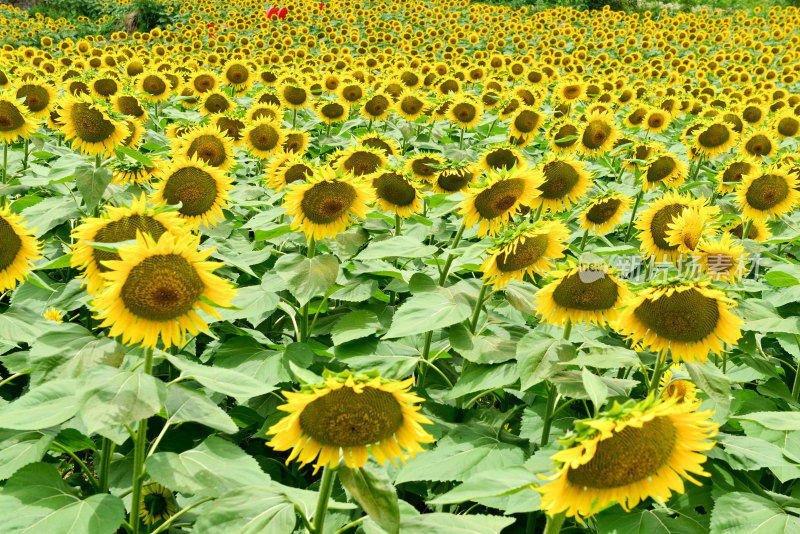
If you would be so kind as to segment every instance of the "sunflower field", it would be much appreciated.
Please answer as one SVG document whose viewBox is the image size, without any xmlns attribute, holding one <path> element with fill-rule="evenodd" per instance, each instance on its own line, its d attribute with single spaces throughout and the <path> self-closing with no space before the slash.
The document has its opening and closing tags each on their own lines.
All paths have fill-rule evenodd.
<svg viewBox="0 0 800 534">
<path fill-rule="evenodd" d="M 159 26 L 147 31 L 122 30 L 113 14 L 134 3 L 85 3 L 94 15 L 55 19 L 0 5 L 0 534 L 427 534 L 432 533 L 779 534 L 800 532 L 800 10 L 796 8 L 670 12 L 514 8 L 455 0 L 288 1 L 273 8 L 255 0 L 155 2 Z"/>
</svg>

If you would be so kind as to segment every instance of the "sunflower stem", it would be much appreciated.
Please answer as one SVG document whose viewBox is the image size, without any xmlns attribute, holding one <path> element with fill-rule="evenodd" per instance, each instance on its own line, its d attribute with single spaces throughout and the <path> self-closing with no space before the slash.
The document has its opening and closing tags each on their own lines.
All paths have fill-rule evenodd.
<svg viewBox="0 0 800 534">
<path fill-rule="evenodd" d="M 636 214 L 643 195 L 643 190 L 640 189 L 636 197 L 629 222 L 628 227 L 626 231 L 625 240 L 626 244 L 630 238 Z"/>
<path fill-rule="evenodd" d="M 399 214 L 395 213 L 395 224 L 394 235 L 396 236 L 400 236 L 401 234 L 402 223 L 402 219 Z"/>
<path fill-rule="evenodd" d="M 571 334 L 572 326 L 572 320 L 568 318 L 565 324 L 563 335 L 563 339 L 567 341 L 569 340 Z"/>
<path fill-rule="evenodd" d="M 796 369 L 796 373 L 791 393 L 793 400 L 797 401 L 800 396 L 800 365 L 798 365 Z M 794 337 L 797 344 L 800 349 L 800 336 L 796 335 Z"/>
<path fill-rule="evenodd" d="M 292 124 L 292 129 L 295 129 L 297 112 L 297 109 L 293 109 Z"/>
<path fill-rule="evenodd" d="M 22 165 L 22 171 L 27 170 L 28 166 L 29 150 L 29 143 L 30 143 L 29 139 L 25 139 L 24 142 L 24 155 Z"/>
<path fill-rule="evenodd" d="M 102 440 L 101 449 L 101 459 L 99 475 L 99 492 L 104 493 L 108 492 L 109 486 L 109 476 L 112 456 L 115 448 L 115 443 L 109 439 L 104 437 Z"/>
<path fill-rule="evenodd" d="M 487 131 L 485 139 L 491 136 L 491 133 L 498 120 L 498 117 L 495 117 L 494 121 L 491 124 L 488 130 Z"/>
<path fill-rule="evenodd" d="M 76 463 L 96 492 L 100 492 L 98 483 L 92 472 L 84 462 L 79 458 L 70 449 L 55 440 L 52 445 L 60 450 L 67 455 Z"/>
<path fill-rule="evenodd" d="M 475 334 L 481 310 L 482 310 L 485 294 L 489 284 L 487 280 L 482 286 L 478 297 L 476 301 L 475 308 L 470 323 L 470 333 Z"/>
<path fill-rule="evenodd" d="M 539 220 L 543 211 L 543 209 L 544 203 L 541 203 L 534 214 L 532 221 L 533 222 L 535 222 Z"/>
<path fill-rule="evenodd" d="M 742 240 L 747 239 L 749 236 L 753 223 L 753 219 L 748 219 L 744 227 L 743 226 L 742 236 Z"/>
<path fill-rule="evenodd" d="M 133 534 L 139 534 L 141 526 L 141 522 L 139 518 L 139 512 L 141 505 L 141 494 L 144 471 L 145 450 L 146 446 L 147 418 L 140 420 L 136 433 L 136 438 L 134 446 L 134 454 L 132 496 L 130 512 L 130 519 L 133 529 Z M 148 347 L 145 354 L 144 367 L 143 372 L 149 376 L 152 372 L 154 347 Z"/>
<path fill-rule="evenodd" d="M 585 229 L 579 246 L 579 252 L 583 253 L 585 247 L 588 236 L 589 229 Z"/>
<path fill-rule="evenodd" d="M 6 183 L 7 173 L 7 165 L 8 147 L 8 143 L 4 141 L 3 156 L 3 162 L 2 179 L 2 183 L 5 184 Z"/>
<path fill-rule="evenodd" d="M 455 254 L 451 252 L 447 258 L 439 280 L 439 286 L 444 287 L 447 277 L 448 273 L 453 261 L 455 258 Z M 451 246 L 453 250 L 457 247 L 460 241 L 464 231 L 466 227 L 463 222 L 459 229 Z"/>
<path fill-rule="evenodd" d="M 543 425 L 540 443 L 540 448 L 546 446 L 548 443 L 553 415 L 556 407 L 558 395 L 557 388 L 552 384 L 546 381 L 546 384 L 548 395 L 545 415 Z"/>
<path fill-rule="evenodd" d="M 461 150 L 463 146 L 464 130 L 465 130 L 462 126 L 460 133 L 459 146 L 459 150 Z"/>
<path fill-rule="evenodd" d="M 562 512 L 555 515 L 547 515 L 547 520 L 543 534 L 558 534 L 561 530 L 561 528 L 565 520 L 566 516 L 566 512 Z"/>
<path fill-rule="evenodd" d="M 323 472 L 316 509 L 314 516 L 313 527 L 314 530 L 312 534 L 321 534 L 323 531 L 324 524 L 327 513 L 328 505 L 335 477 L 335 468 L 325 466 Z"/>
<path fill-rule="evenodd" d="M 650 381 L 649 388 L 650 393 L 656 392 L 659 385 L 661 376 L 663 373 L 664 364 L 666 357 L 666 352 L 661 352 L 657 358 L 655 366 L 652 377 Z"/>
</svg>

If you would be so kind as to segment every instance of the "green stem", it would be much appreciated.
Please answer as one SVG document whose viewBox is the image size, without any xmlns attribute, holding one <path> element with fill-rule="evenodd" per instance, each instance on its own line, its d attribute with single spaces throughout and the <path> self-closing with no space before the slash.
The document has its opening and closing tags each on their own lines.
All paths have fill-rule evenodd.
<svg viewBox="0 0 800 534">
<path fill-rule="evenodd" d="M 753 224 L 753 219 L 748 219 L 743 228 L 742 235 L 742 240 L 747 239 L 749 236 L 751 228 Z"/>
<path fill-rule="evenodd" d="M 334 534 L 343 534 L 348 531 L 348 530 L 357 526 L 364 522 L 365 518 L 367 517 L 363 517 L 361 518 L 356 520 L 352 522 L 347 524 L 336 531 Z"/>
<path fill-rule="evenodd" d="M 542 202 L 537 209 L 533 217 L 533 222 L 535 222 L 539 220 L 543 211 L 543 207 L 544 205 Z"/>
<path fill-rule="evenodd" d="M 800 365 L 798 365 L 796 369 L 796 373 L 791 393 L 793 400 L 797 401 L 800 396 Z M 795 341 L 800 349 L 800 336 L 795 335 Z"/>
<path fill-rule="evenodd" d="M 542 431 L 540 443 L 540 447 L 544 447 L 548 444 L 553 415 L 557 402 L 558 395 L 556 386 L 546 382 L 548 394 L 545 416 Z"/>
<path fill-rule="evenodd" d="M 321 534 L 323 531 L 324 524 L 327 513 L 328 505 L 335 477 L 335 468 L 326 466 L 323 471 L 317 504 L 313 522 L 314 534 Z"/>
<path fill-rule="evenodd" d="M 133 475 L 132 496 L 130 512 L 130 519 L 133 529 L 133 534 L 139 534 L 141 526 L 141 522 L 139 519 L 139 512 L 141 505 L 141 494 L 144 471 L 145 450 L 146 446 L 147 418 L 140 420 L 136 433 L 136 440 L 134 446 L 134 454 Z M 153 354 L 154 348 L 148 347 L 146 350 L 143 372 L 148 375 L 152 374 Z"/>
<path fill-rule="evenodd" d="M 189 511 L 198 506 L 214 499 L 213 497 L 208 497 L 200 500 L 186 507 L 179 511 L 174 515 L 170 517 L 162 524 L 157 528 L 153 530 L 151 534 L 159 534 L 169 529 L 170 525 L 180 517 Z"/>
<path fill-rule="evenodd" d="M 292 123 L 292 129 L 295 129 L 296 123 L 297 109 L 295 109 L 293 110 Z"/>
<path fill-rule="evenodd" d="M 109 477 L 111 461 L 115 447 L 115 443 L 109 439 L 104 437 L 102 440 L 101 449 L 101 459 L 99 475 L 99 492 L 104 493 L 108 492 L 109 486 Z"/>
<path fill-rule="evenodd" d="M 0 387 L 24 375 L 28 373 L 16 373 L 12 375 L 1 381 L 0 382 Z"/>
<path fill-rule="evenodd" d="M 588 234 L 588 229 L 586 229 L 583 234 L 579 247 L 579 252 L 583 252 L 587 240 Z"/>
<path fill-rule="evenodd" d="M 649 392 L 651 393 L 656 392 L 659 385 L 660 379 L 663 373 L 666 356 L 666 352 L 661 352 L 657 358 L 655 366 L 651 380 L 649 386 Z"/>
<path fill-rule="evenodd" d="M 29 139 L 25 139 L 24 144 L 24 155 L 22 165 L 22 169 L 23 171 L 27 169 L 28 167 L 29 147 L 29 143 L 30 143 Z"/>
<path fill-rule="evenodd" d="M 154 120 L 155 130 L 159 132 L 160 126 L 160 122 L 158 112 L 158 101 L 154 102 Z"/>
<path fill-rule="evenodd" d="M 629 222 L 625 237 L 625 242 L 627 242 L 630 238 L 634 223 L 636 214 L 642 198 L 643 190 L 640 190 L 636 197 Z"/>
<path fill-rule="evenodd" d="M 486 138 L 487 138 L 491 136 L 491 133 L 498 120 L 498 117 L 495 117 L 494 121 L 491 124 L 488 130 L 487 129 Z"/>
<path fill-rule="evenodd" d="M 470 322 L 470 331 L 473 335 L 475 333 L 481 310 L 482 310 L 485 294 L 489 284 L 487 280 L 482 286 L 478 297 L 475 306 L 472 318 Z"/>
<path fill-rule="evenodd" d="M 396 236 L 400 236 L 401 234 L 402 223 L 402 219 L 399 214 L 395 214 L 395 224 L 394 235 Z"/>
<path fill-rule="evenodd" d="M 461 150 L 463 146 L 464 130 L 464 128 L 461 128 L 460 134 L 459 145 L 459 150 Z"/>
<path fill-rule="evenodd" d="M 99 154 L 95 156 L 95 168 L 98 169 L 101 167 L 102 167 L 102 158 Z"/>
<path fill-rule="evenodd" d="M 79 467 L 93 487 L 95 491 L 99 493 L 99 487 L 96 479 L 91 471 L 82 460 L 76 456 L 73 452 L 63 445 L 58 442 L 54 441 L 53 446 L 59 449 L 70 457 Z"/>
<path fill-rule="evenodd" d="M 3 184 L 7 183 L 6 182 L 7 174 L 7 165 L 8 147 L 8 143 L 4 141 L 3 156 L 3 173 L 2 171 Z"/>
<path fill-rule="evenodd" d="M 543 534 L 558 534 L 561 530 L 561 528 L 565 520 L 566 516 L 566 512 L 562 512 L 555 515 L 547 515 L 547 522 Z"/>
<path fill-rule="evenodd" d="M 308 302 L 302 307 L 299 327 L 300 331 L 300 339 L 297 341 L 304 342 L 308 339 L 309 333 L 309 304 Z M 314 257 L 316 248 L 316 242 L 313 237 L 308 241 L 307 258 L 311 259 Z"/>
<path fill-rule="evenodd" d="M 567 319 L 565 326 L 564 325 L 563 339 L 567 341 L 569 340 L 572 328 L 572 323 L 571 319 Z"/>
<path fill-rule="evenodd" d="M 439 280 L 439 285 L 444 287 L 447 277 L 449 270 L 456 255 L 454 253 L 450 253 L 447 258 Z M 464 231 L 466 227 L 464 223 L 462 223 L 451 246 L 453 250 L 457 247 L 460 241 Z"/>
</svg>

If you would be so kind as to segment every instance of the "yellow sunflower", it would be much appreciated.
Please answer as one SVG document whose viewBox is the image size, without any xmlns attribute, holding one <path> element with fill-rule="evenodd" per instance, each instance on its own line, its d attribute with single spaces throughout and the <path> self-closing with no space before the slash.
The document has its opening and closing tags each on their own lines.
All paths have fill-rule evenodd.
<svg viewBox="0 0 800 534">
<path fill-rule="evenodd" d="M 237 106 L 225 93 L 219 90 L 215 90 L 203 94 L 200 101 L 200 110 L 207 115 L 214 115 L 222 113 L 231 112 L 235 110 Z"/>
<path fill-rule="evenodd" d="M 238 92 L 246 91 L 252 86 L 256 78 L 256 74 L 244 63 L 240 61 L 232 61 L 225 64 L 222 70 L 222 77 L 228 87 L 232 88 Z"/>
<path fill-rule="evenodd" d="M 182 141 L 178 149 L 178 155 L 191 159 L 195 158 L 223 171 L 228 171 L 234 166 L 235 162 L 233 155 L 233 143 L 220 129 L 213 125 L 209 125 L 191 130 Z"/>
<path fill-rule="evenodd" d="M 754 170 L 749 174 L 743 176 L 742 184 L 736 192 L 736 202 L 740 207 L 745 218 L 758 220 L 762 220 L 770 217 L 777 218 L 794 210 L 800 198 L 800 191 L 798 191 L 798 179 L 796 175 L 787 173 L 784 168 L 772 166 L 762 171 L 756 164 Z"/>
<path fill-rule="evenodd" d="M 718 182 L 717 189 L 720 193 L 727 193 L 736 190 L 740 185 L 744 176 L 752 173 L 757 170 L 757 165 L 742 158 L 731 158 L 717 174 L 717 178 Z"/>
<path fill-rule="evenodd" d="M 560 154 L 570 153 L 576 151 L 579 145 L 580 129 L 576 123 L 568 120 L 562 120 L 551 126 L 548 130 L 548 136 L 550 139 L 550 147 L 553 152 Z"/>
<path fill-rule="evenodd" d="M 704 207 L 705 200 L 670 192 L 655 201 L 644 211 L 640 215 L 635 225 L 636 229 L 640 231 L 641 249 L 646 259 L 655 256 L 657 261 L 668 260 L 675 260 L 681 256 L 678 246 L 667 243 L 667 234 L 670 224 L 685 210 L 693 207 L 700 208 Z"/>
<path fill-rule="evenodd" d="M 135 119 L 143 123 L 145 123 L 148 115 L 145 108 L 136 96 L 128 94 L 117 94 L 111 98 L 113 109 L 118 113 Z"/>
<path fill-rule="evenodd" d="M 22 217 L 11 212 L 8 206 L 4 207 L 0 205 L 0 293 L 13 289 L 17 283 L 25 280 L 32 267 L 32 262 L 40 257 L 41 243 L 33 237 L 32 231 L 27 229 Z"/>
<path fill-rule="evenodd" d="M 725 152 L 736 144 L 738 135 L 729 124 L 721 120 L 717 120 L 708 123 L 696 130 L 694 147 L 692 147 L 697 153 L 702 154 L 705 158 L 710 159 Z"/>
<path fill-rule="evenodd" d="M 422 115 L 425 110 L 430 104 L 425 98 L 416 92 L 411 90 L 403 92 L 397 101 L 394 105 L 394 108 L 397 113 L 408 121 L 414 121 Z"/>
<path fill-rule="evenodd" d="M 116 185 L 125 186 L 129 184 L 133 184 L 139 186 L 150 185 L 153 176 L 156 172 L 165 162 L 159 158 L 151 158 L 152 165 L 147 165 L 127 157 L 124 159 L 113 158 L 107 165 L 112 171 L 112 184 Z"/>
<path fill-rule="evenodd" d="M 793 138 L 797 136 L 800 132 L 800 117 L 792 111 L 788 110 L 780 113 L 773 119 L 773 131 L 780 139 Z"/>
<path fill-rule="evenodd" d="M 386 211 L 404 218 L 410 217 L 412 213 L 420 213 L 422 209 L 421 195 L 418 185 L 407 177 L 400 170 L 389 169 L 375 173 L 371 179 L 371 185 L 374 191 L 377 203 Z"/>
<path fill-rule="evenodd" d="M 460 96 L 455 98 L 452 104 L 447 111 L 447 117 L 454 125 L 463 130 L 468 130 L 474 127 L 479 121 L 483 112 L 483 108 L 481 104 L 471 98 Z"/>
<path fill-rule="evenodd" d="M 747 238 L 759 242 L 764 241 L 772 237 L 772 233 L 768 227 L 766 219 L 752 219 Z M 737 223 L 733 223 L 726 228 L 725 231 L 741 240 L 744 232 L 743 223 L 739 222 Z M 744 224 L 746 227 L 747 220 L 745 220 Z"/>
<path fill-rule="evenodd" d="M 477 179 L 478 173 L 473 164 L 465 164 L 441 170 L 431 181 L 431 185 L 434 191 L 438 193 L 447 194 L 458 192 L 466 192 L 470 186 Z"/>
<path fill-rule="evenodd" d="M 672 364 L 669 368 L 664 371 L 659 383 L 659 388 L 661 391 L 661 397 L 665 399 L 674 399 L 678 404 L 685 403 L 696 403 L 697 399 L 697 389 L 694 383 L 689 380 L 681 378 L 674 378 L 674 371 L 683 371 L 683 364 Z"/>
<path fill-rule="evenodd" d="M 369 132 L 358 138 L 358 144 L 370 148 L 381 150 L 388 159 L 390 156 L 401 157 L 401 150 L 396 141 L 378 132 Z"/>
<path fill-rule="evenodd" d="M 581 265 L 568 269 L 557 270 L 549 273 L 556 278 L 540 289 L 534 298 L 537 312 L 547 324 L 553 324 L 561 326 L 569 320 L 574 324 L 583 323 L 601 326 L 616 319 L 620 308 L 630 297 L 630 293 L 625 282 L 616 278 L 613 270 L 604 265 Z"/>
<path fill-rule="evenodd" d="M 591 174 L 586 168 L 586 163 L 573 158 L 554 155 L 549 157 L 537 167 L 544 177 L 543 183 L 537 187 L 542 191 L 539 196 L 535 198 L 529 207 L 536 208 L 543 205 L 543 209 L 558 212 L 569 210 L 574 202 L 579 202 L 585 195 L 592 183 Z"/>
<path fill-rule="evenodd" d="M 354 176 L 359 177 L 374 173 L 386 166 L 387 159 L 383 152 L 379 149 L 356 145 L 344 151 L 337 163 L 340 168 L 346 173 L 352 173 Z"/>
<path fill-rule="evenodd" d="M 466 193 L 467 197 L 461 204 L 459 213 L 465 215 L 464 224 L 469 228 L 479 222 L 478 236 L 482 237 L 488 234 L 493 236 L 501 232 L 512 216 L 520 212 L 522 206 L 530 206 L 540 192 L 539 188 L 544 180 L 540 171 L 516 168 L 509 170 L 488 173 L 487 183 L 479 187 L 474 187 Z"/>
<path fill-rule="evenodd" d="M 154 482 L 143 485 L 139 513 L 139 519 L 146 525 L 154 525 L 159 522 L 165 521 L 176 514 L 177 509 L 173 492 L 167 488 Z"/>
<path fill-rule="evenodd" d="M 36 120 L 31 116 L 29 111 L 17 101 L 0 93 L 0 139 L 8 144 L 15 143 L 19 138 L 28 139 L 38 126 Z"/>
<path fill-rule="evenodd" d="M 314 172 L 315 167 L 308 161 L 298 154 L 288 153 L 284 153 L 274 158 L 267 170 L 266 176 L 269 178 L 269 187 L 277 191 L 295 182 L 307 180 Z"/>
<path fill-rule="evenodd" d="M 701 468 L 707 457 L 701 453 L 710 450 L 715 444 L 710 440 L 717 432 L 718 425 L 710 421 L 713 411 L 697 412 L 698 402 L 679 403 L 673 398 L 665 399 L 651 396 L 642 401 L 629 400 L 623 406 L 615 402 L 611 409 L 600 413 L 596 418 L 575 422 L 575 430 L 560 442 L 565 448 L 551 457 L 557 464 L 557 472 L 548 484 L 537 488 L 541 495 L 541 508 L 551 515 L 563 513 L 570 517 L 588 517 L 614 503 L 628 511 L 650 496 L 665 503 L 673 492 L 684 493 L 683 478 L 701 486 L 694 476 L 711 476 Z"/>
<path fill-rule="evenodd" d="M 87 96 L 82 95 L 75 97 L 68 97 L 62 103 L 62 109 L 60 115 L 62 125 L 61 129 L 67 140 L 72 140 L 73 148 L 80 148 L 82 153 L 90 155 L 101 155 L 108 156 L 112 155 L 116 146 L 120 145 L 128 134 L 127 129 L 123 124 L 113 119 Z"/>
<path fill-rule="evenodd" d="M 41 119 L 46 118 L 55 103 L 56 97 L 56 92 L 48 83 L 34 82 L 21 84 L 17 88 L 12 90 L 17 100 L 22 100 L 23 106 L 27 108 L 31 116 L 37 119 Z"/>
<path fill-rule="evenodd" d="M 668 225 L 665 240 L 671 246 L 676 246 L 679 253 L 691 254 L 704 242 L 706 238 L 715 235 L 716 229 L 713 225 L 721 216 L 719 209 L 715 206 L 709 207 L 690 207 L 674 217 Z"/>
<path fill-rule="evenodd" d="M 432 181 L 439 171 L 437 167 L 445 164 L 446 160 L 442 157 L 435 153 L 428 152 L 424 152 L 414 155 L 408 156 L 405 162 L 405 169 L 409 171 L 415 179 L 422 181 Z"/>
<path fill-rule="evenodd" d="M 263 159 L 269 158 L 276 152 L 282 150 L 282 146 L 285 141 L 285 134 L 278 123 L 271 119 L 263 118 L 254 121 L 249 124 L 242 133 L 244 142 L 254 156 Z"/>
<path fill-rule="evenodd" d="M 139 199 L 134 198 L 130 207 L 109 207 L 98 217 L 86 218 L 71 232 L 75 242 L 71 259 L 71 266 L 84 272 L 78 278 L 83 278 L 89 294 L 95 294 L 102 290 L 106 281 L 102 274 L 110 270 L 102 263 L 109 260 L 120 260 L 119 254 L 94 247 L 91 243 L 113 244 L 136 239 L 138 233 L 145 233 L 157 241 L 166 231 L 178 236 L 189 232 L 176 212 L 166 212 L 147 207 L 146 198 L 143 194 Z"/>
<path fill-rule="evenodd" d="M 522 138 L 533 135 L 537 132 L 544 122 L 544 117 L 537 109 L 532 106 L 525 106 L 519 108 L 515 113 L 511 120 L 510 127 L 510 131 L 514 136 Z"/>
<path fill-rule="evenodd" d="M 599 235 L 604 235 L 614 228 L 621 220 L 623 215 L 630 207 L 631 202 L 629 197 L 612 191 L 597 197 L 593 198 L 588 204 L 580 216 L 580 227 L 593 233 Z"/>
<path fill-rule="evenodd" d="M 490 148 L 484 152 L 478 162 L 478 166 L 488 171 L 494 171 L 509 170 L 513 168 L 522 169 L 528 167 L 528 161 L 524 155 L 517 149 L 509 145 L 499 145 Z"/>
<path fill-rule="evenodd" d="M 230 199 L 228 191 L 233 188 L 232 181 L 219 169 L 208 165 L 204 162 L 195 158 L 180 157 L 173 159 L 171 163 L 157 172 L 161 180 L 157 185 L 152 199 L 154 203 L 182 204 L 177 213 L 196 229 L 202 224 L 208 227 L 216 225 L 217 221 L 225 218 L 222 210 Z"/>
<path fill-rule="evenodd" d="M 669 350 L 673 361 L 703 362 L 707 360 L 709 351 L 719 355 L 724 351 L 723 342 L 733 346 L 741 336 L 740 325 L 744 322 L 728 310 L 737 304 L 718 290 L 709 287 L 709 281 L 652 282 L 630 300 L 614 325 L 616 331 L 634 343 L 650 350 L 663 353 Z"/>
<path fill-rule="evenodd" d="M 278 409 L 290 413 L 266 432 L 274 437 L 267 444 L 280 452 L 292 449 L 286 464 L 296 459 L 302 466 L 316 460 L 315 471 L 324 466 L 336 467 L 342 459 L 348 467 L 359 468 L 365 464 L 370 454 L 381 464 L 398 458 L 405 463 L 404 448 L 412 457 L 423 450 L 419 443 L 433 443 L 433 439 L 420 424 L 433 424 L 419 413 L 421 398 L 410 392 L 413 378 L 397 382 L 384 380 L 376 373 L 358 376 L 344 373 L 339 375 L 328 374 L 324 384 L 303 387 L 300 392 L 284 392 L 287 402 Z"/>
<path fill-rule="evenodd" d="M 315 171 L 304 184 L 293 184 L 285 197 L 283 206 L 286 210 L 286 214 L 294 217 L 292 224 L 293 229 L 301 228 L 308 239 L 320 240 L 327 237 L 333 237 L 346 230 L 355 217 L 366 218 L 367 205 L 374 200 L 373 194 L 369 187 L 349 174 L 329 168 L 322 168 Z"/>
<path fill-rule="evenodd" d="M 596 112 L 586 116 L 586 120 L 579 133 L 578 145 L 577 149 L 585 155 L 592 157 L 600 155 L 611 150 L 618 135 L 616 124 L 615 126 L 613 114 Z"/>
<path fill-rule="evenodd" d="M 314 103 L 313 109 L 321 121 L 326 124 L 331 124 L 345 120 L 348 116 L 349 112 L 349 108 L 347 105 L 337 101 L 325 100 L 321 100 Z"/>
<path fill-rule="evenodd" d="M 654 134 L 661 133 L 667 129 L 672 120 L 672 116 L 669 112 L 659 109 L 650 109 L 644 118 L 641 124 L 642 129 Z"/>
<path fill-rule="evenodd" d="M 121 259 L 104 262 L 108 270 L 102 275 L 107 281 L 106 289 L 94 300 L 93 310 L 101 321 L 100 328 L 110 327 L 109 336 L 114 337 L 121 336 L 125 344 L 141 343 L 142 347 L 155 347 L 160 338 L 165 348 L 184 345 L 187 331 L 196 336 L 201 331 L 208 331 L 208 324 L 195 312 L 199 309 L 214 317 L 220 318 L 213 306 L 229 307 L 236 293 L 229 283 L 211 272 L 225 264 L 207 261 L 214 249 L 197 250 L 201 238 L 190 234 L 177 237 L 165 231 L 157 242 L 148 234 L 138 233 L 135 245 L 121 246 L 118 252 Z"/>
<path fill-rule="evenodd" d="M 715 280 L 720 280 L 733 283 L 747 275 L 746 260 L 747 255 L 740 241 L 734 240 L 734 236 L 730 233 L 723 233 L 718 239 L 705 241 L 697 248 L 700 256 L 699 260 L 706 277 Z"/>
<path fill-rule="evenodd" d="M 171 86 L 169 80 L 160 72 L 152 70 L 148 70 L 139 75 L 135 81 L 137 90 L 141 94 L 143 98 L 151 102 L 160 102 L 168 99 L 171 91 Z"/>
<path fill-rule="evenodd" d="M 278 86 L 277 90 L 278 96 L 285 107 L 295 110 L 305 107 L 309 99 L 309 91 L 301 83 L 285 83 Z"/>
<path fill-rule="evenodd" d="M 669 152 L 662 152 L 654 155 L 645 162 L 645 172 L 641 175 L 642 185 L 642 190 L 646 191 L 661 184 L 667 187 L 677 187 L 683 184 L 686 180 L 688 176 L 688 167 L 682 160 L 675 155 Z"/>
<path fill-rule="evenodd" d="M 282 146 L 283 150 L 287 152 L 292 152 L 298 154 L 304 154 L 309 145 L 310 141 L 310 133 L 306 131 L 292 129 L 285 132 L 285 140 Z"/>
</svg>

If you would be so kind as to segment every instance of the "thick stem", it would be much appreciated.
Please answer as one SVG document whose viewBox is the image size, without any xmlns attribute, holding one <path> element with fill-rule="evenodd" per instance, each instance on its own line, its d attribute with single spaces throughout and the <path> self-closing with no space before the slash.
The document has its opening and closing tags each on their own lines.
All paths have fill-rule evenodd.
<svg viewBox="0 0 800 534">
<path fill-rule="evenodd" d="M 461 150 L 463 146 L 464 130 L 464 128 L 461 128 L 460 134 L 459 145 L 459 150 Z"/>
<path fill-rule="evenodd" d="M 753 219 L 748 219 L 744 226 L 743 227 L 742 236 L 742 240 L 749 238 L 750 231 L 752 227 L 753 223 Z"/>
<path fill-rule="evenodd" d="M 23 171 L 27 169 L 28 167 L 29 150 L 29 146 L 30 142 L 29 139 L 25 139 L 24 144 L 24 155 L 23 159 L 22 166 Z"/>
<path fill-rule="evenodd" d="M 540 447 L 544 447 L 548 444 L 553 414 L 556 407 L 558 395 L 556 387 L 548 382 L 546 384 L 548 391 L 548 395 L 545 415 L 540 443 Z"/>
<path fill-rule="evenodd" d="M 394 235 L 397 236 L 401 235 L 402 221 L 402 219 L 399 214 L 395 214 L 395 224 Z"/>
<path fill-rule="evenodd" d="M 555 515 L 547 515 L 547 522 L 543 534 L 558 534 L 561 530 L 561 528 L 565 520 L 566 516 L 566 512 L 562 512 Z"/>
<path fill-rule="evenodd" d="M 666 352 L 663 352 L 658 355 L 653 373 L 652 378 L 649 385 L 649 392 L 652 393 L 657 391 L 661 377 L 663 373 L 666 356 Z"/>
<path fill-rule="evenodd" d="M 130 512 L 130 522 L 133 528 L 133 534 L 139 534 L 141 526 L 139 518 L 139 512 L 141 505 L 141 494 L 144 469 L 145 452 L 146 444 L 147 419 L 141 419 L 136 432 L 136 440 L 134 446 L 134 454 L 133 477 L 132 496 Z M 152 371 L 153 353 L 153 348 L 149 346 L 146 350 L 143 373 L 150 375 Z"/>
<path fill-rule="evenodd" d="M 292 123 L 292 129 L 295 129 L 296 125 L 297 108 L 293 110 Z"/>
<path fill-rule="evenodd" d="M 8 143 L 4 141 L 3 152 L 3 160 L 2 179 L 2 183 L 5 184 L 6 183 L 7 173 L 7 165 L 8 147 Z"/>
<path fill-rule="evenodd" d="M 797 401 L 800 396 L 800 365 L 798 365 L 796 369 L 796 373 L 791 393 L 793 400 Z M 795 341 L 800 349 L 800 336 L 795 335 Z"/>
<path fill-rule="evenodd" d="M 104 493 L 108 492 L 109 486 L 109 476 L 112 456 L 115 448 L 115 443 L 107 438 L 103 438 L 101 448 L 101 460 L 99 474 L 99 489 L 100 493 Z"/>
<path fill-rule="evenodd" d="M 447 258 L 439 280 L 439 285 L 444 287 L 447 277 L 450 268 L 455 257 L 455 253 L 450 253 Z M 460 241 L 466 226 L 462 223 L 451 246 L 451 249 L 455 249 L 458 245 Z"/>
<path fill-rule="evenodd" d="M 585 247 L 588 235 L 588 230 L 587 228 L 584 232 L 580 242 L 579 248 L 579 252 L 583 252 Z"/>
<path fill-rule="evenodd" d="M 626 231 L 625 242 L 627 242 L 630 238 L 637 211 L 642 198 L 643 192 L 644 191 L 640 190 L 636 197 L 629 222 L 628 227 Z"/>
<path fill-rule="evenodd" d="M 313 522 L 314 534 L 321 534 L 323 531 L 324 524 L 327 513 L 328 505 L 335 477 L 335 468 L 326 466 L 323 471 L 317 504 Z"/>
<path fill-rule="evenodd" d="M 487 289 L 489 285 L 488 281 L 482 285 L 478 298 L 477 298 L 472 318 L 470 322 L 470 331 L 473 335 L 475 333 L 481 310 L 482 310 L 485 294 Z"/>
<path fill-rule="evenodd" d="M 567 319 L 566 323 L 565 323 L 563 335 L 563 339 L 568 341 L 570 337 L 572 328 L 572 323 L 571 319 Z"/>
</svg>

